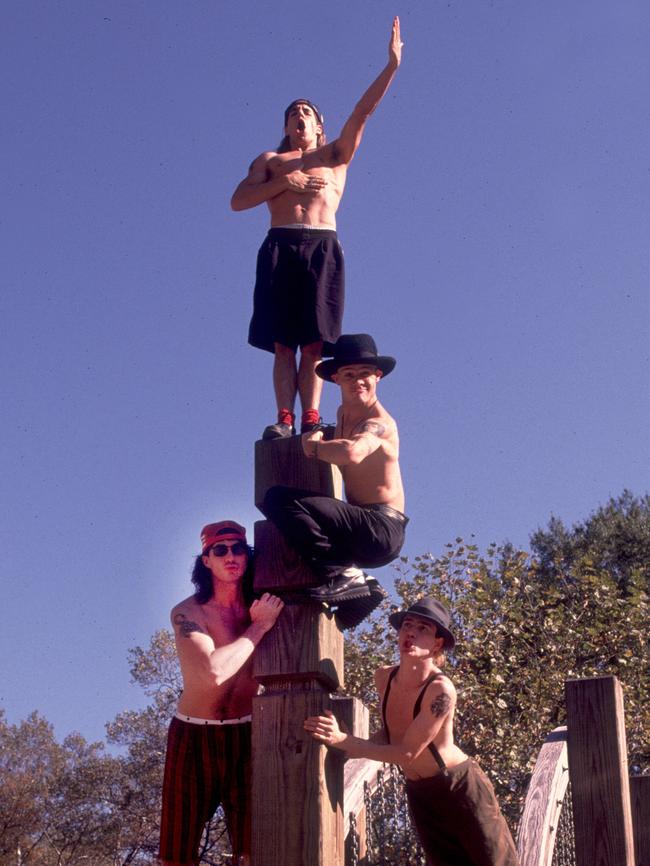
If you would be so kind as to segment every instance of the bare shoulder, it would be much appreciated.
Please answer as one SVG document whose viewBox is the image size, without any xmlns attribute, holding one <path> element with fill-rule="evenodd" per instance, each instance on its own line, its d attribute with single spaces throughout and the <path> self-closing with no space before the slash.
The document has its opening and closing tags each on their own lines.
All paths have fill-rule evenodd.
<svg viewBox="0 0 650 866">
<path fill-rule="evenodd" d="M 370 433 L 382 439 L 396 439 L 398 436 L 397 426 L 395 421 L 390 415 L 378 402 L 376 405 L 376 414 L 360 423 L 358 427 L 354 432 L 356 434 Z"/>
<path fill-rule="evenodd" d="M 279 155 L 274 151 L 266 151 L 257 156 L 251 163 L 249 167 L 249 174 L 255 174 L 266 171 L 269 167 L 273 159 Z"/>
<path fill-rule="evenodd" d="M 430 713 L 435 717 L 440 717 L 448 714 L 455 706 L 457 698 L 456 690 L 451 680 L 447 676 L 443 675 L 435 678 L 428 687 L 424 696 L 422 706 L 422 710 Z"/>
<path fill-rule="evenodd" d="M 388 666 L 383 666 L 377 669 L 374 674 L 375 685 L 379 693 L 381 694 L 385 691 L 391 671 L 395 670 L 396 666 L 392 665 Z"/>
<path fill-rule="evenodd" d="M 173 608 L 170 615 L 171 623 L 176 633 L 186 636 L 193 632 L 205 632 L 205 625 L 203 613 L 201 607 L 192 595 L 182 601 Z"/>
</svg>

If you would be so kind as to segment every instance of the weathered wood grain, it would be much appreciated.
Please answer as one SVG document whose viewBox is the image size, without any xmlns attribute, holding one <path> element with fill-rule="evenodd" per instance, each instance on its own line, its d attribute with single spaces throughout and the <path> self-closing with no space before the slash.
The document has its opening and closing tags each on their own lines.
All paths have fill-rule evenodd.
<svg viewBox="0 0 650 866">
<path fill-rule="evenodd" d="M 618 681 L 614 676 L 577 680 L 568 680 L 565 686 L 568 732 L 568 750 L 575 832 L 577 866 L 634 866 L 633 839 L 622 691 Z"/>
<path fill-rule="evenodd" d="M 548 736 L 539 753 L 527 792 L 523 814 L 520 822 L 517 839 L 520 866 L 551 866 L 560 813 L 569 780 L 569 771 L 566 727 L 558 727 Z"/>
<path fill-rule="evenodd" d="M 269 521 L 257 521 L 254 526 L 255 568 L 254 586 L 257 592 L 284 592 L 322 584 L 322 579 L 316 577 L 298 553 L 288 546 L 279 530 Z"/>
<path fill-rule="evenodd" d="M 313 739 L 303 728 L 303 721 L 308 716 L 323 713 L 332 706 L 329 696 L 324 690 L 294 688 L 288 691 L 267 693 L 254 699 L 253 716 L 253 811 L 252 866 L 340 866 L 343 862 L 343 774 L 342 759 Z"/>
<path fill-rule="evenodd" d="M 630 777 L 630 788 L 632 807 L 636 866 L 650 866 L 650 775 Z"/>
<path fill-rule="evenodd" d="M 302 604 L 286 604 L 274 628 L 267 633 L 256 649 L 253 664 L 253 676 L 268 687 L 280 680 L 284 682 L 315 680 L 331 691 L 343 684 L 343 636 L 331 613 L 325 613 L 323 604 L 310 602 Z"/>
<path fill-rule="evenodd" d="M 340 472 L 337 467 L 319 460 L 305 457 L 302 448 L 300 435 L 284 439 L 278 439 L 269 441 L 259 440 L 255 443 L 255 504 L 260 509 L 267 490 L 272 486 L 279 485 L 308 490 L 316 494 L 327 495 L 342 498 L 342 481 Z"/>
</svg>

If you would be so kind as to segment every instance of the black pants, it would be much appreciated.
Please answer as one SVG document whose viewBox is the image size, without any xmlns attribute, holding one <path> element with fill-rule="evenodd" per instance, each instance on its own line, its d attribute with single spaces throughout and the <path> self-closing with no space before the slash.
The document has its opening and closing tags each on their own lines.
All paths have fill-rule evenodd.
<svg viewBox="0 0 650 866">
<path fill-rule="evenodd" d="M 324 582 L 336 577 L 348 566 L 378 567 L 388 564 L 398 556 L 404 542 L 405 526 L 409 519 L 397 512 L 393 516 L 371 507 L 355 506 L 337 499 L 294 488 L 276 486 L 269 489 L 263 503 L 263 512 L 280 530 L 291 547 L 300 554 L 317 576 L 322 577 Z"/>
<path fill-rule="evenodd" d="M 412 818 L 430 866 L 518 866 L 517 852 L 506 822 L 500 811 L 493 788 L 488 778 L 475 762 L 470 759 L 433 777 L 406 781 L 406 791 Z"/>
</svg>

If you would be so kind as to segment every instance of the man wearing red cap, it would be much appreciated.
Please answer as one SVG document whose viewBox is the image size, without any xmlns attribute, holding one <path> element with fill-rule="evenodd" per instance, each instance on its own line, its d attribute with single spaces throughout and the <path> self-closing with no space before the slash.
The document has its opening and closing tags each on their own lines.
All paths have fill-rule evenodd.
<svg viewBox="0 0 650 866">
<path fill-rule="evenodd" d="M 441 670 L 447 652 L 455 647 L 448 609 L 434 598 L 423 598 L 405 610 L 392 613 L 388 619 L 398 633 L 399 665 L 379 668 L 375 674 L 375 684 L 381 698 L 383 729 L 369 741 L 342 732 L 332 713 L 308 718 L 303 725 L 314 738 L 355 758 L 361 757 L 401 765 L 406 777 L 406 793 L 413 822 L 430 866 L 518 866 L 518 857 L 510 832 L 502 815 L 491 783 L 481 768 L 454 744 L 453 725 L 457 696 L 453 683 Z"/>
<path fill-rule="evenodd" d="M 196 558 L 192 578 L 196 592 L 172 609 L 171 618 L 183 680 L 183 690 L 169 730 L 165 769 L 161 826 L 160 857 L 165 866 L 193 866 L 198 863 L 199 844 L 204 827 L 219 805 L 223 806 L 233 851 L 233 863 L 242 866 L 250 864 L 250 770 L 252 697 L 258 692 L 258 685 L 252 677 L 252 653 L 266 632 L 273 627 L 283 607 L 281 600 L 266 593 L 253 601 L 251 555 L 243 527 L 231 520 L 206 525 L 201 532 L 202 553 Z"/>
<path fill-rule="evenodd" d="M 319 408 L 322 385 L 314 371 L 325 346 L 327 351 L 340 334 L 344 299 L 344 267 L 342 251 L 337 239 L 335 215 L 344 190 L 347 169 L 361 141 L 366 122 L 385 94 L 401 62 L 400 19 L 394 18 L 386 66 L 361 98 L 335 141 L 326 144 L 322 114 L 314 103 L 306 99 L 295 99 L 285 111 L 283 140 L 277 150 L 263 153 L 251 163 L 248 175 L 237 187 L 231 201 L 232 209 L 240 211 L 266 203 L 271 214 L 271 228 L 258 253 L 253 315 L 249 331 L 249 344 L 274 353 L 273 377 L 279 420 L 265 429 L 263 439 L 288 437 L 294 432 L 294 405 L 298 393 L 303 411 L 301 433 L 313 430 L 319 421 Z M 301 350 L 300 364 L 295 363 L 298 346 Z"/>
</svg>

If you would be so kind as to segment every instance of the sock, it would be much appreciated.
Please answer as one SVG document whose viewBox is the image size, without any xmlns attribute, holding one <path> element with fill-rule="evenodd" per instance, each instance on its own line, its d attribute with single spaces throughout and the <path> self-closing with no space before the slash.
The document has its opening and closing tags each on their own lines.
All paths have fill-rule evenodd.
<svg viewBox="0 0 650 866">
<path fill-rule="evenodd" d="M 311 408 L 304 411 L 303 410 L 301 422 L 304 425 L 309 425 L 318 424 L 320 420 L 319 410 Z"/>
<path fill-rule="evenodd" d="M 282 408 L 278 410 L 278 423 L 282 423 L 287 425 L 293 427 L 295 419 L 295 415 L 287 408 Z"/>
</svg>

